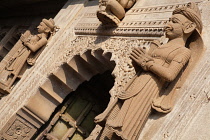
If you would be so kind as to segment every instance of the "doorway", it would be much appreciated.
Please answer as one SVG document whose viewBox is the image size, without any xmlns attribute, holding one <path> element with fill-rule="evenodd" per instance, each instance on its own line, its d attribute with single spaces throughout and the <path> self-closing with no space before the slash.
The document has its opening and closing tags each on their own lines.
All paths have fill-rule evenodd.
<svg viewBox="0 0 210 140">
<path fill-rule="evenodd" d="M 34 139 L 45 140 L 53 139 L 54 140 L 83 140 L 89 136 L 91 132 L 95 127 L 96 125 L 94 122 L 95 115 L 96 116 L 104 111 L 108 104 L 110 97 L 109 91 L 113 87 L 114 83 L 114 78 L 111 74 L 111 71 L 106 71 L 105 73 L 97 75 L 91 78 L 92 79 L 83 83 L 78 87 L 76 91 L 70 93 L 61 105 L 57 107 L 55 111 L 52 115 L 50 120 L 43 126 L 42 126 L 38 132 L 34 137 Z"/>
</svg>

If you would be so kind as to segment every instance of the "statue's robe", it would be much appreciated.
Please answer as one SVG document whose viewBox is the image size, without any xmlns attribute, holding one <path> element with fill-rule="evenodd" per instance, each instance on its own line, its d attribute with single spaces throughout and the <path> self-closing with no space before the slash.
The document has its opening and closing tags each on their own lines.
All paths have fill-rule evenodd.
<svg viewBox="0 0 210 140">
<path fill-rule="evenodd" d="M 35 57 L 37 53 L 39 53 L 39 50 L 42 50 L 40 49 L 39 48 L 38 52 L 33 52 L 26 46 L 25 46 L 22 44 L 17 44 L 20 45 L 18 49 L 17 50 L 8 61 L 8 62 L 3 70 L 2 72 L 1 70 L 0 77 L 1 75 L 0 81 L 1 89 L 7 91 L 7 93 L 14 82 L 15 82 L 16 78 L 20 78 L 24 72 L 27 67 L 26 68 L 26 64 L 33 65 L 35 61 L 33 58 Z M 35 44 L 42 38 L 41 34 L 35 35 L 31 35 L 30 32 L 26 32 L 25 35 L 26 36 L 28 36 L 29 41 L 31 44 Z"/>
<path fill-rule="evenodd" d="M 147 72 L 141 72 L 137 73 L 127 87 L 124 93 L 121 93 L 118 97 L 119 99 L 124 100 L 124 102 L 120 111 L 114 120 L 109 121 L 107 124 L 114 132 L 124 140 L 135 140 L 138 136 L 147 119 L 149 115 L 152 110 L 152 101 L 157 97 L 158 97 L 166 83 L 167 80 L 160 76 L 149 71 Z M 162 47 L 160 46 L 152 51 L 151 55 L 156 63 L 161 65 L 168 70 L 163 72 L 170 72 L 174 73 L 173 77 L 177 78 L 176 77 L 180 71 L 188 61 L 191 55 L 191 51 L 185 47 L 179 46 L 174 46 Z"/>
</svg>

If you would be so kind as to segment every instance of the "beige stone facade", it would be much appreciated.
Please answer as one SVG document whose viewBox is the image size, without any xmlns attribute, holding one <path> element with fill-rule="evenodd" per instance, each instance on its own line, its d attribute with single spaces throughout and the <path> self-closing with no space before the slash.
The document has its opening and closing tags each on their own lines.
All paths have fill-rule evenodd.
<svg viewBox="0 0 210 140">
<path fill-rule="evenodd" d="M 180 0 L 173 0 L 169 1 L 163 0 L 156 1 L 152 0 L 138 0 L 131 9 L 127 11 L 123 20 L 119 23 L 118 27 L 102 26 L 96 15 L 98 8 L 98 0 L 69 0 L 53 18 L 59 29 L 49 41 L 37 60 L 34 66 L 27 68 L 19 81 L 13 85 L 10 93 L 1 98 L 0 103 L 0 138 L 8 140 L 16 139 L 25 140 L 38 138 L 38 132 L 41 134 L 40 128 L 53 117 L 55 109 L 72 93 L 77 91 L 84 82 L 90 81 L 94 76 L 101 75 L 109 70 L 114 80 L 114 84 L 109 92 L 110 96 L 116 96 L 122 93 L 126 85 L 134 76 L 136 72 L 131 59 L 129 57 L 134 47 L 140 47 L 148 49 L 152 41 L 161 37 L 164 33 L 163 27 L 167 24 L 168 20 L 175 8 L 185 5 L 190 1 Z M 208 140 L 210 136 L 210 116 L 209 105 L 210 95 L 209 91 L 210 77 L 210 64 L 209 60 L 210 52 L 209 25 L 210 21 L 209 19 L 210 13 L 209 9 L 210 3 L 208 0 L 191 0 L 197 3 L 200 10 L 203 24 L 203 31 L 201 35 L 204 45 L 204 49 L 196 65 L 190 72 L 186 79 L 180 79 L 184 81 L 181 87 L 177 88 L 175 105 L 172 111 L 166 115 L 156 112 L 151 113 L 139 136 L 138 140 L 184 140 L 188 139 L 199 140 Z M 1 46 L 8 46 L 7 53 L 3 52 L 1 47 L 0 53 L 2 60 L 0 64 L 2 67 L 7 62 L 11 53 L 16 51 L 15 44 L 13 48 L 8 45 L 8 40 L 12 35 L 18 43 L 21 34 L 27 29 L 31 29 L 39 24 L 42 18 L 50 18 L 51 14 L 46 17 L 36 17 L 24 26 L 12 25 L 0 29 Z M 97 126 L 89 136 L 93 136 L 102 130 L 103 125 Z M 9 21 L 5 20 L 1 22 L 5 24 Z M 93 140 L 98 137 L 92 137 Z"/>
</svg>

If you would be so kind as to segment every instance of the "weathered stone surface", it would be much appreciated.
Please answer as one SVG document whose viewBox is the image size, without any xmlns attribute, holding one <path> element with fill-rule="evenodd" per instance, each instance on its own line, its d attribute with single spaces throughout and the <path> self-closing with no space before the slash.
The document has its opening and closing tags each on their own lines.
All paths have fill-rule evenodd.
<svg viewBox="0 0 210 140">
<path fill-rule="evenodd" d="M 1 129 L 15 112 L 16 112 L 27 103 L 29 98 L 36 93 L 39 87 L 46 79 L 48 74 L 57 69 L 63 61 L 62 56 L 59 56 L 59 54 L 63 54 L 65 50 L 65 46 L 70 47 L 65 44 L 72 39 L 74 39 L 70 37 L 73 36 L 72 28 L 68 28 L 72 26 L 72 25 L 68 23 L 74 21 L 78 13 L 83 7 L 84 1 L 80 0 L 82 1 L 68 1 L 64 7 L 54 19 L 56 23 L 60 23 L 58 25 L 61 29 L 54 37 L 58 39 L 54 39 L 49 42 L 46 48 L 38 60 L 36 65 L 30 69 L 26 71 L 20 82 L 15 86 L 10 94 L 4 98 L 3 97 L 0 101 L 1 111 L 0 118 L 2 118 L 0 124 Z M 56 63 L 51 63 L 56 61 L 56 59 L 60 61 Z M 59 35 L 60 39 L 57 37 Z M 47 54 L 51 54 L 52 55 L 47 55 Z M 62 41 L 59 40 L 62 39 Z M 51 46 L 53 47 L 48 47 Z"/>
<path fill-rule="evenodd" d="M 92 75 L 102 72 L 108 69 L 113 69 L 112 75 L 115 77 L 115 84 L 109 94 L 116 95 L 122 92 L 123 88 L 130 79 L 135 75 L 135 71 L 129 57 L 133 47 L 144 47 L 148 48 L 152 40 L 159 38 L 163 33 L 163 28 L 177 4 L 183 5 L 187 2 L 183 0 L 162 1 L 146 0 L 140 0 L 126 13 L 125 17 L 116 29 L 110 29 L 107 27 L 101 27 L 95 13 L 98 7 L 98 1 L 76 0 L 69 0 L 66 4 L 60 11 L 54 19 L 55 23 L 61 28 L 49 43 L 38 59 L 36 64 L 25 72 L 22 78 L 12 90 L 10 94 L 0 100 L 0 131 L 6 125 L 8 121 L 12 119 L 21 108 L 25 107 L 31 114 L 36 116 L 35 118 L 41 122 L 36 126 L 36 130 L 49 118 L 54 109 L 66 96 L 68 92 L 73 91 L 84 81 L 90 79 Z M 209 59 L 210 55 L 209 38 L 210 34 L 209 19 L 210 14 L 209 10 L 210 2 L 206 0 L 194 0 L 198 5 L 201 11 L 202 20 L 204 26 L 202 36 L 205 46 L 205 50 L 198 63 L 190 73 L 184 84 L 177 93 L 177 100 L 172 112 L 164 116 L 154 112 L 149 118 L 138 140 L 156 140 L 169 139 L 173 140 L 180 139 L 202 139 L 206 140 L 210 138 L 209 127 L 209 104 L 210 64 Z M 77 62 L 84 66 L 80 73 L 76 66 Z M 53 86 L 57 83 L 62 90 L 57 89 L 53 91 Z M 74 83 L 65 79 L 70 77 L 74 75 Z M 44 106 L 45 102 L 44 98 L 50 103 Z M 94 61 L 87 62 L 89 57 Z M 66 70 L 71 75 L 65 75 Z M 45 97 L 39 91 L 45 92 Z M 83 70 L 88 67 L 88 71 Z M 100 67 L 94 68 L 100 64 Z M 44 108 L 40 109 L 40 105 Z"/>
</svg>

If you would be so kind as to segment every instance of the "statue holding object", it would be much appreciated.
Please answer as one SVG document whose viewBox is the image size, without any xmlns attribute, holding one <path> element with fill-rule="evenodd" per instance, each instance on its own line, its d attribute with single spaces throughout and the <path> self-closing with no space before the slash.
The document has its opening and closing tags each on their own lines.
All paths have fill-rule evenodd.
<svg viewBox="0 0 210 140">
<path fill-rule="evenodd" d="M 37 35 L 33 35 L 29 32 L 31 31 L 26 31 L 20 38 L 21 42 L 22 42 L 18 49 L 17 50 L 8 61 L 5 67 L 0 73 L 0 92 L 4 94 L 6 94 L 10 93 L 11 88 L 17 79 L 20 79 L 25 70 L 26 70 L 27 64 L 32 65 L 33 65 L 47 43 L 50 37 L 55 33 L 56 29 L 55 23 L 54 22 L 52 18 L 48 19 L 50 20 L 44 19 L 42 21 L 37 28 L 38 29 L 38 33 Z"/>
<path fill-rule="evenodd" d="M 125 11 L 129 9 L 135 4 L 136 0 L 100 0 L 99 3 L 99 8 L 100 8 L 97 12 L 97 16 L 100 21 L 104 24 L 108 24 L 117 25 L 119 24 L 121 19 L 123 19 L 125 15 Z"/>
<path fill-rule="evenodd" d="M 125 89 L 125 91 L 116 97 L 111 97 L 110 102 L 106 110 L 101 114 L 94 118 L 96 122 L 106 121 L 106 126 L 108 126 L 113 132 L 124 140 L 135 140 L 138 136 L 152 110 L 153 109 L 159 112 L 163 113 L 167 113 L 171 111 L 173 107 L 174 93 L 176 86 L 180 83 L 179 78 L 188 75 L 186 74 L 190 72 L 188 70 L 192 68 L 192 59 L 195 60 L 199 57 L 198 51 L 194 53 L 195 50 L 202 50 L 202 40 L 200 34 L 202 31 L 202 23 L 200 13 L 198 8 L 195 3 L 189 3 L 187 6 L 175 9 L 171 17 L 167 26 L 165 26 L 165 32 L 166 36 L 169 40 L 166 44 L 162 44 L 156 41 L 153 42 L 148 53 L 144 49 L 138 48 L 134 49 L 131 54 L 131 58 L 138 66 L 142 68 L 142 71 L 139 71 L 130 82 Z M 115 118 L 106 120 L 107 116 L 111 114 L 114 107 L 115 107 L 119 100 L 122 100 L 123 102 L 119 112 L 113 114 L 116 114 Z M 170 89 L 167 93 L 166 87 Z"/>
</svg>

